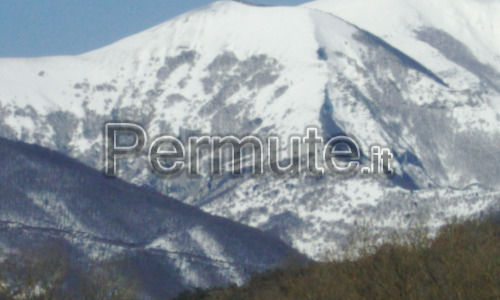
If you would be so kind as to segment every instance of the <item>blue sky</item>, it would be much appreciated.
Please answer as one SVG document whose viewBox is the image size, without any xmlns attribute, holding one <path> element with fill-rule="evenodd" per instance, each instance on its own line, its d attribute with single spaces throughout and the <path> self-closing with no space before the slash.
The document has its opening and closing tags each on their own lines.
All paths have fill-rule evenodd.
<svg viewBox="0 0 500 300">
<path fill-rule="evenodd" d="M 115 41 L 163 22 L 191 9 L 214 2 L 209 0 L 116 0 L 0 0 L 0 57 L 24 57 L 80 54 L 109 44 Z M 306 0 L 254 0 L 255 3 L 273 5 L 295 5 L 309 1 Z"/>
</svg>

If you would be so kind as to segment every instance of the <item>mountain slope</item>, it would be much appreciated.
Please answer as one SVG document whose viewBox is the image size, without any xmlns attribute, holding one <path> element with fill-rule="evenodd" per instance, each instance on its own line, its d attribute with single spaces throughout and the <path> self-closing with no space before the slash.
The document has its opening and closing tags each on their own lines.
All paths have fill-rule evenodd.
<svg viewBox="0 0 500 300">
<path fill-rule="evenodd" d="M 380 230 L 391 230 L 409 222 L 428 222 L 433 228 L 446 217 L 480 214 L 498 198 L 500 162 L 497 158 L 500 121 L 498 68 L 494 58 L 496 44 L 477 35 L 487 45 L 473 50 L 454 47 L 471 41 L 453 37 L 461 30 L 475 30 L 473 17 L 479 18 L 483 24 L 494 24 L 495 13 L 488 14 L 488 5 L 475 7 L 476 14 L 463 16 L 473 25 L 455 24 L 454 31 L 437 27 L 432 9 L 413 10 L 414 1 L 385 1 L 383 11 L 394 9 L 409 13 L 410 28 L 391 23 L 395 38 L 379 31 L 390 18 L 369 18 L 366 11 L 353 9 L 362 2 L 352 2 L 352 8 L 325 0 L 298 7 L 258 7 L 230 1 L 221 1 L 188 13 L 107 47 L 74 57 L 0 60 L 0 136 L 42 145 L 63 152 L 97 169 L 102 169 L 103 123 L 110 120 L 125 120 L 140 123 L 146 128 L 151 139 L 161 135 L 173 135 L 185 140 L 192 134 L 279 136 L 282 140 L 281 154 L 288 156 L 287 137 L 304 134 L 306 126 L 318 127 L 325 138 L 343 133 L 356 137 L 363 151 L 363 167 L 371 165 L 367 154 L 373 144 L 391 147 L 396 157 L 394 178 L 359 176 L 345 179 L 327 175 L 321 178 L 307 175 L 276 177 L 272 175 L 212 178 L 208 176 L 164 180 L 152 174 L 145 160 L 137 159 L 121 162 L 121 178 L 137 185 L 144 185 L 212 213 L 271 232 L 288 243 L 314 257 L 340 245 L 357 220 L 370 218 Z M 342 14 L 335 16 L 337 7 L 360 14 L 350 19 Z M 446 0 L 438 8 L 453 11 L 458 5 Z M 354 20 L 374 20 L 367 29 Z M 434 21 L 414 24 L 420 17 Z"/>
<path fill-rule="evenodd" d="M 129 257 L 137 270 L 143 277 L 145 292 L 157 297 L 172 296 L 187 288 L 212 286 L 231 283 L 242 283 L 249 275 L 278 265 L 283 261 L 294 256 L 301 259 L 297 253 L 280 241 L 254 229 L 217 217 L 211 216 L 199 210 L 147 189 L 134 186 L 117 179 L 107 179 L 102 174 L 58 153 L 36 146 L 0 139 L 0 163 L 2 167 L 0 174 L 0 242 L 4 251 L 8 252 L 19 247 L 46 242 L 53 239 L 65 241 L 80 263 L 91 264 L 119 257 Z"/>
<path fill-rule="evenodd" d="M 497 21 L 500 16 L 500 3 L 496 1 L 466 0 L 421 1 L 409 0 L 400 1 L 390 0 L 384 0 L 376 3 L 365 0 L 358 0 L 347 2 L 332 0 L 318 0 L 304 4 L 304 7 L 315 9 L 331 13 L 382 38 L 399 49 L 436 70 L 444 70 L 452 66 L 446 61 L 451 55 L 453 51 L 459 52 L 466 48 L 469 55 L 479 63 L 489 65 L 498 71 L 499 67 L 500 31 L 497 25 Z M 435 47 L 441 38 L 447 37 L 455 40 L 446 51 L 440 51 L 439 47 Z M 434 40 L 423 40 L 424 32 L 428 30 L 435 31 Z M 456 55 L 457 59 L 462 55 Z M 465 70 L 472 71 L 466 67 Z"/>
</svg>

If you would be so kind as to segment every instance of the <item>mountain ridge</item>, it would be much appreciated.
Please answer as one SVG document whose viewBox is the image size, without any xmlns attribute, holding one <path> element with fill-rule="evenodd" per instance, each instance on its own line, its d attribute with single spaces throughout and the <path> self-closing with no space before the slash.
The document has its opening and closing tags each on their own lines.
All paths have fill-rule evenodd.
<svg viewBox="0 0 500 300">
<path fill-rule="evenodd" d="M 143 292 L 154 297 L 173 296 L 185 289 L 243 282 L 251 273 L 262 271 L 294 257 L 303 262 L 304 257 L 270 235 L 216 216 L 210 216 L 200 210 L 164 196 L 154 191 L 134 186 L 120 180 L 105 178 L 103 174 L 73 159 L 36 145 L 30 145 L 0 138 L 0 161 L 2 165 L 0 189 L 0 240 L 4 251 L 9 252 L 30 245 L 30 241 L 42 244 L 53 239 L 62 241 L 78 259 L 78 264 L 90 265 L 117 257 L 127 257 L 134 261 L 134 267 L 142 273 L 152 275 L 149 264 L 142 264 L 134 259 L 154 257 L 159 286 L 144 283 Z"/>
</svg>

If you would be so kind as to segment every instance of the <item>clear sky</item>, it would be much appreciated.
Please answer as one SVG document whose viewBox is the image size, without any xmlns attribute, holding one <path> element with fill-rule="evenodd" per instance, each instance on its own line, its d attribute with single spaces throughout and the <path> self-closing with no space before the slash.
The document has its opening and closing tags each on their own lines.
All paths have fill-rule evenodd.
<svg viewBox="0 0 500 300">
<path fill-rule="evenodd" d="M 163 22 L 191 9 L 209 4 L 212 0 L 66 0 L 0 0 L 0 57 L 24 57 L 80 54 L 109 44 L 122 38 L 141 31 Z M 254 3 L 270 5 L 297 5 L 308 0 L 255 0 Z"/>
</svg>

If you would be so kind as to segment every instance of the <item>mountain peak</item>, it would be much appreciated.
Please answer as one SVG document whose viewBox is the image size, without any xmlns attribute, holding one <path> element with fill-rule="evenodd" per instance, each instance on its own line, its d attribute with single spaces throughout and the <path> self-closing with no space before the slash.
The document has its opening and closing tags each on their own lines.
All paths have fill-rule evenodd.
<svg viewBox="0 0 500 300">
<path fill-rule="evenodd" d="M 188 12 L 149 29 L 119 41 L 111 45 L 84 55 L 89 56 L 98 55 L 104 52 L 108 56 L 112 56 L 110 52 L 116 52 L 131 51 L 144 53 L 148 51 L 150 55 L 171 55 L 180 48 L 185 48 L 202 52 L 210 51 L 212 55 L 224 50 L 229 50 L 250 53 L 265 50 L 281 53 L 292 47 L 296 48 L 309 41 L 304 41 L 304 31 L 311 28 L 311 22 L 307 9 L 296 7 L 267 7 L 247 4 L 236 1 L 218 1 L 208 5 Z"/>
</svg>

